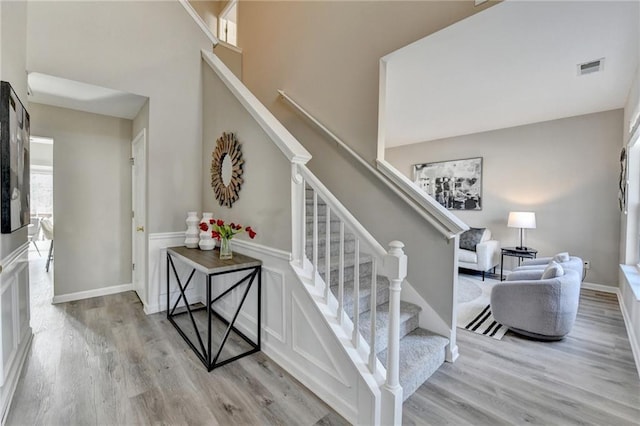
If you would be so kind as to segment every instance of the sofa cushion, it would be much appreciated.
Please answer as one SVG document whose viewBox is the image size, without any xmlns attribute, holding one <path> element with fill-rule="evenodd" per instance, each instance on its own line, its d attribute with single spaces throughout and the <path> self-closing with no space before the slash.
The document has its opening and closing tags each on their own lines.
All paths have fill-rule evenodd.
<svg viewBox="0 0 640 426">
<path fill-rule="evenodd" d="M 476 251 L 476 247 L 482 240 L 484 234 L 487 228 L 471 228 L 460 235 L 459 244 L 459 248 L 467 250 Z"/>
<path fill-rule="evenodd" d="M 551 261 L 544 270 L 543 275 L 542 273 L 541 279 L 547 279 L 560 277 L 564 275 L 564 271 L 561 265 L 555 261 Z"/>
<path fill-rule="evenodd" d="M 563 252 L 556 254 L 553 258 L 553 260 L 559 263 L 566 262 L 570 260 L 570 257 L 568 252 Z"/>
<path fill-rule="evenodd" d="M 477 263 L 478 259 L 477 253 L 474 251 L 472 251 L 464 249 L 460 249 L 458 252 L 458 258 L 459 262 L 473 263 Z"/>
</svg>

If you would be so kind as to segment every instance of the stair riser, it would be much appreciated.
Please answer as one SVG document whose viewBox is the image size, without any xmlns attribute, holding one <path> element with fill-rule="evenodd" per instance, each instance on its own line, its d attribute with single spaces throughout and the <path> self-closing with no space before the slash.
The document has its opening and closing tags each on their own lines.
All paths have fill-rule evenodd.
<svg viewBox="0 0 640 426">
<path fill-rule="evenodd" d="M 371 261 L 360 265 L 359 276 L 359 280 L 362 285 L 370 283 L 371 278 L 372 274 L 372 266 Z M 330 270 L 329 285 L 332 286 L 338 285 L 339 279 L 339 274 L 338 270 L 337 265 L 332 265 L 332 267 Z M 354 266 L 348 266 L 344 268 L 344 281 L 346 282 L 354 280 Z M 325 281 L 325 272 L 324 267 L 321 266 L 318 272 Z"/>
<path fill-rule="evenodd" d="M 318 243 L 319 257 L 324 258 L 325 254 L 326 244 L 326 240 L 324 234 L 319 233 L 318 238 Z M 355 252 L 355 241 L 352 240 L 350 241 L 345 240 L 344 245 L 344 254 L 351 254 Z M 340 248 L 340 241 L 331 241 L 330 244 L 331 255 L 338 255 Z M 305 249 L 307 253 L 312 253 L 313 241 L 309 235 Z"/>
<path fill-rule="evenodd" d="M 376 313 L 376 337 L 375 352 L 379 353 L 387 348 L 388 338 L 389 304 L 379 304 Z M 400 339 L 415 330 L 419 325 L 419 317 L 420 309 L 416 306 L 405 302 L 401 302 L 400 317 Z M 364 339 L 370 344 L 370 320 L 371 312 L 364 312 L 359 315 L 359 330 Z"/>
<path fill-rule="evenodd" d="M 369 292 L 364 295 L 360 295 L 359 300 L 359 310 L 361 314 L 370 310 L 371 296 Z M 345 296 L 344 309 L 347 314 L 350 318 L 353 318 L 353 304 L 352 289 L 349 289 L 350 294 L 349 296 L 345 290 Z M 376 300 L 377 304 L 383 304 L 389 302 L 389 292 L 388 288 L 382 288 L 377 290 L 377 295 Z M 337 287 L 332 287 L 332 291 L 337 298 Z"/>
<path fill-rule="evenodd" d="M 306 235 L 309 240 L 312 237 L 313 229 L 313 219 L 308 217 L 305 226 Z M 330 234 L 339 234 L 340 230 L 340 220 L 331 220 L 330 225 Z M 318 221 L 318 235 L 320 236 L 325 234 L 326 230 L 326 221 L 323 219 Z M 345 236 L 347 233 L 347 228 L 345 225 Z"/>
<path fill-rule="evenodd" d="M 419 326 L 419 315 L 417 314 L 405 321 L 400 324 L 400 339 L 414 330 Z M 376 339 L 375 352 L 378 353 L 381 351 L 386 349 L 388 345 L 388 328 L 384 327 L 376 331 Z M 368 343 L 370 343 L 370 336 L 363 336 Z"/>
</svg>

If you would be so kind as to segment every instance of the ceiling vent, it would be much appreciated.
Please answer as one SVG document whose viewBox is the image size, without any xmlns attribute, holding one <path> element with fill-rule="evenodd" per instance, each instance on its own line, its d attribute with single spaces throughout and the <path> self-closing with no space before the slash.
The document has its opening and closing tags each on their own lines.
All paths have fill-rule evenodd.
<svg viewBox="0 0 640 426">
<path fill-rule="evenodd" d="M 579 63 L 577 67 L 579 76 L 582 75 L 592 74 L 598 72 L 603 71 L 604 67 L 604 57 L 599 59 L 590 61 L 585 63 L 580 64 Z"/>
</svg>

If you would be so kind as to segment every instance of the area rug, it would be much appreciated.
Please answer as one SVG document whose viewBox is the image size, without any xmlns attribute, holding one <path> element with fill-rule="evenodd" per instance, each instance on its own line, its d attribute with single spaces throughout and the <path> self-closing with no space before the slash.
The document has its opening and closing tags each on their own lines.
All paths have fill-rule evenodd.
<svg viewBox="0 0 640 426">
<path fill-rule="evenodd" d="M 500 281 L 489 279 L 482 281 L 480 278 L 459 274 L 458 279 L 457 310 L 457 327 L 499 340 L 502 338 L 508 329 L 495 321 L 491 312 L 490 303 L 491 288 Z"/>
</svg>

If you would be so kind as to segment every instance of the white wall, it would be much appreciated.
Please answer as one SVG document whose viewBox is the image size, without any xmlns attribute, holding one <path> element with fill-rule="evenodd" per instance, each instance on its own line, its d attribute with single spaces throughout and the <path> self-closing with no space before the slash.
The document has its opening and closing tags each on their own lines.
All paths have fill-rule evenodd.
<svg viewBox="0 0 640 426">
<path fill-rule="evenodd" d="M 131 283 L 131 168 L 129 163 L 132 128 L 133 121 L 37 104 L 31 104 L 32 132 L 54 138 L 54 236 L 55 246 L 54 297 L 95 290 Z"/>
<path fill-rule="evenodd" d="M 423 143 L 388 149 L 384 157 L 403 173 L 412 178 L 412 164 L 483 156 L 483 211 L 452 211 L 472 227 L 489 227 L 502 246 L 514 246 L 518 241 L 518 230 L 505 227 L 509 211 L 535 211 L 538 229 L 526 231 L 526 244 L 538 249 L 540 255 L 551 255 L 564 250 L 591 261 L 592 268 L 588 273 L 586 281 L 600 284 L 617 285 L 618 277 L 619 239 L 620 220 L 617 202 L 617 181 L 619 170 L 619 151 L 622 134 L 623 110 L 605 112 Z"/>
<path fill-rule="evenodd" d="M 200 208 L 202 188 L 201 133 L 201 86 L 200 49 L 211 49 L 211 44 L 193 20 L 178 2 L 28 2 L 28 14 L 27 69 L 56 76 L 124 91 L 149 97 L 149 168 L 148 221 L 147 228 L 151 232 L 161 232 L 183 230 L 186 210 Z"/>
</svg>

